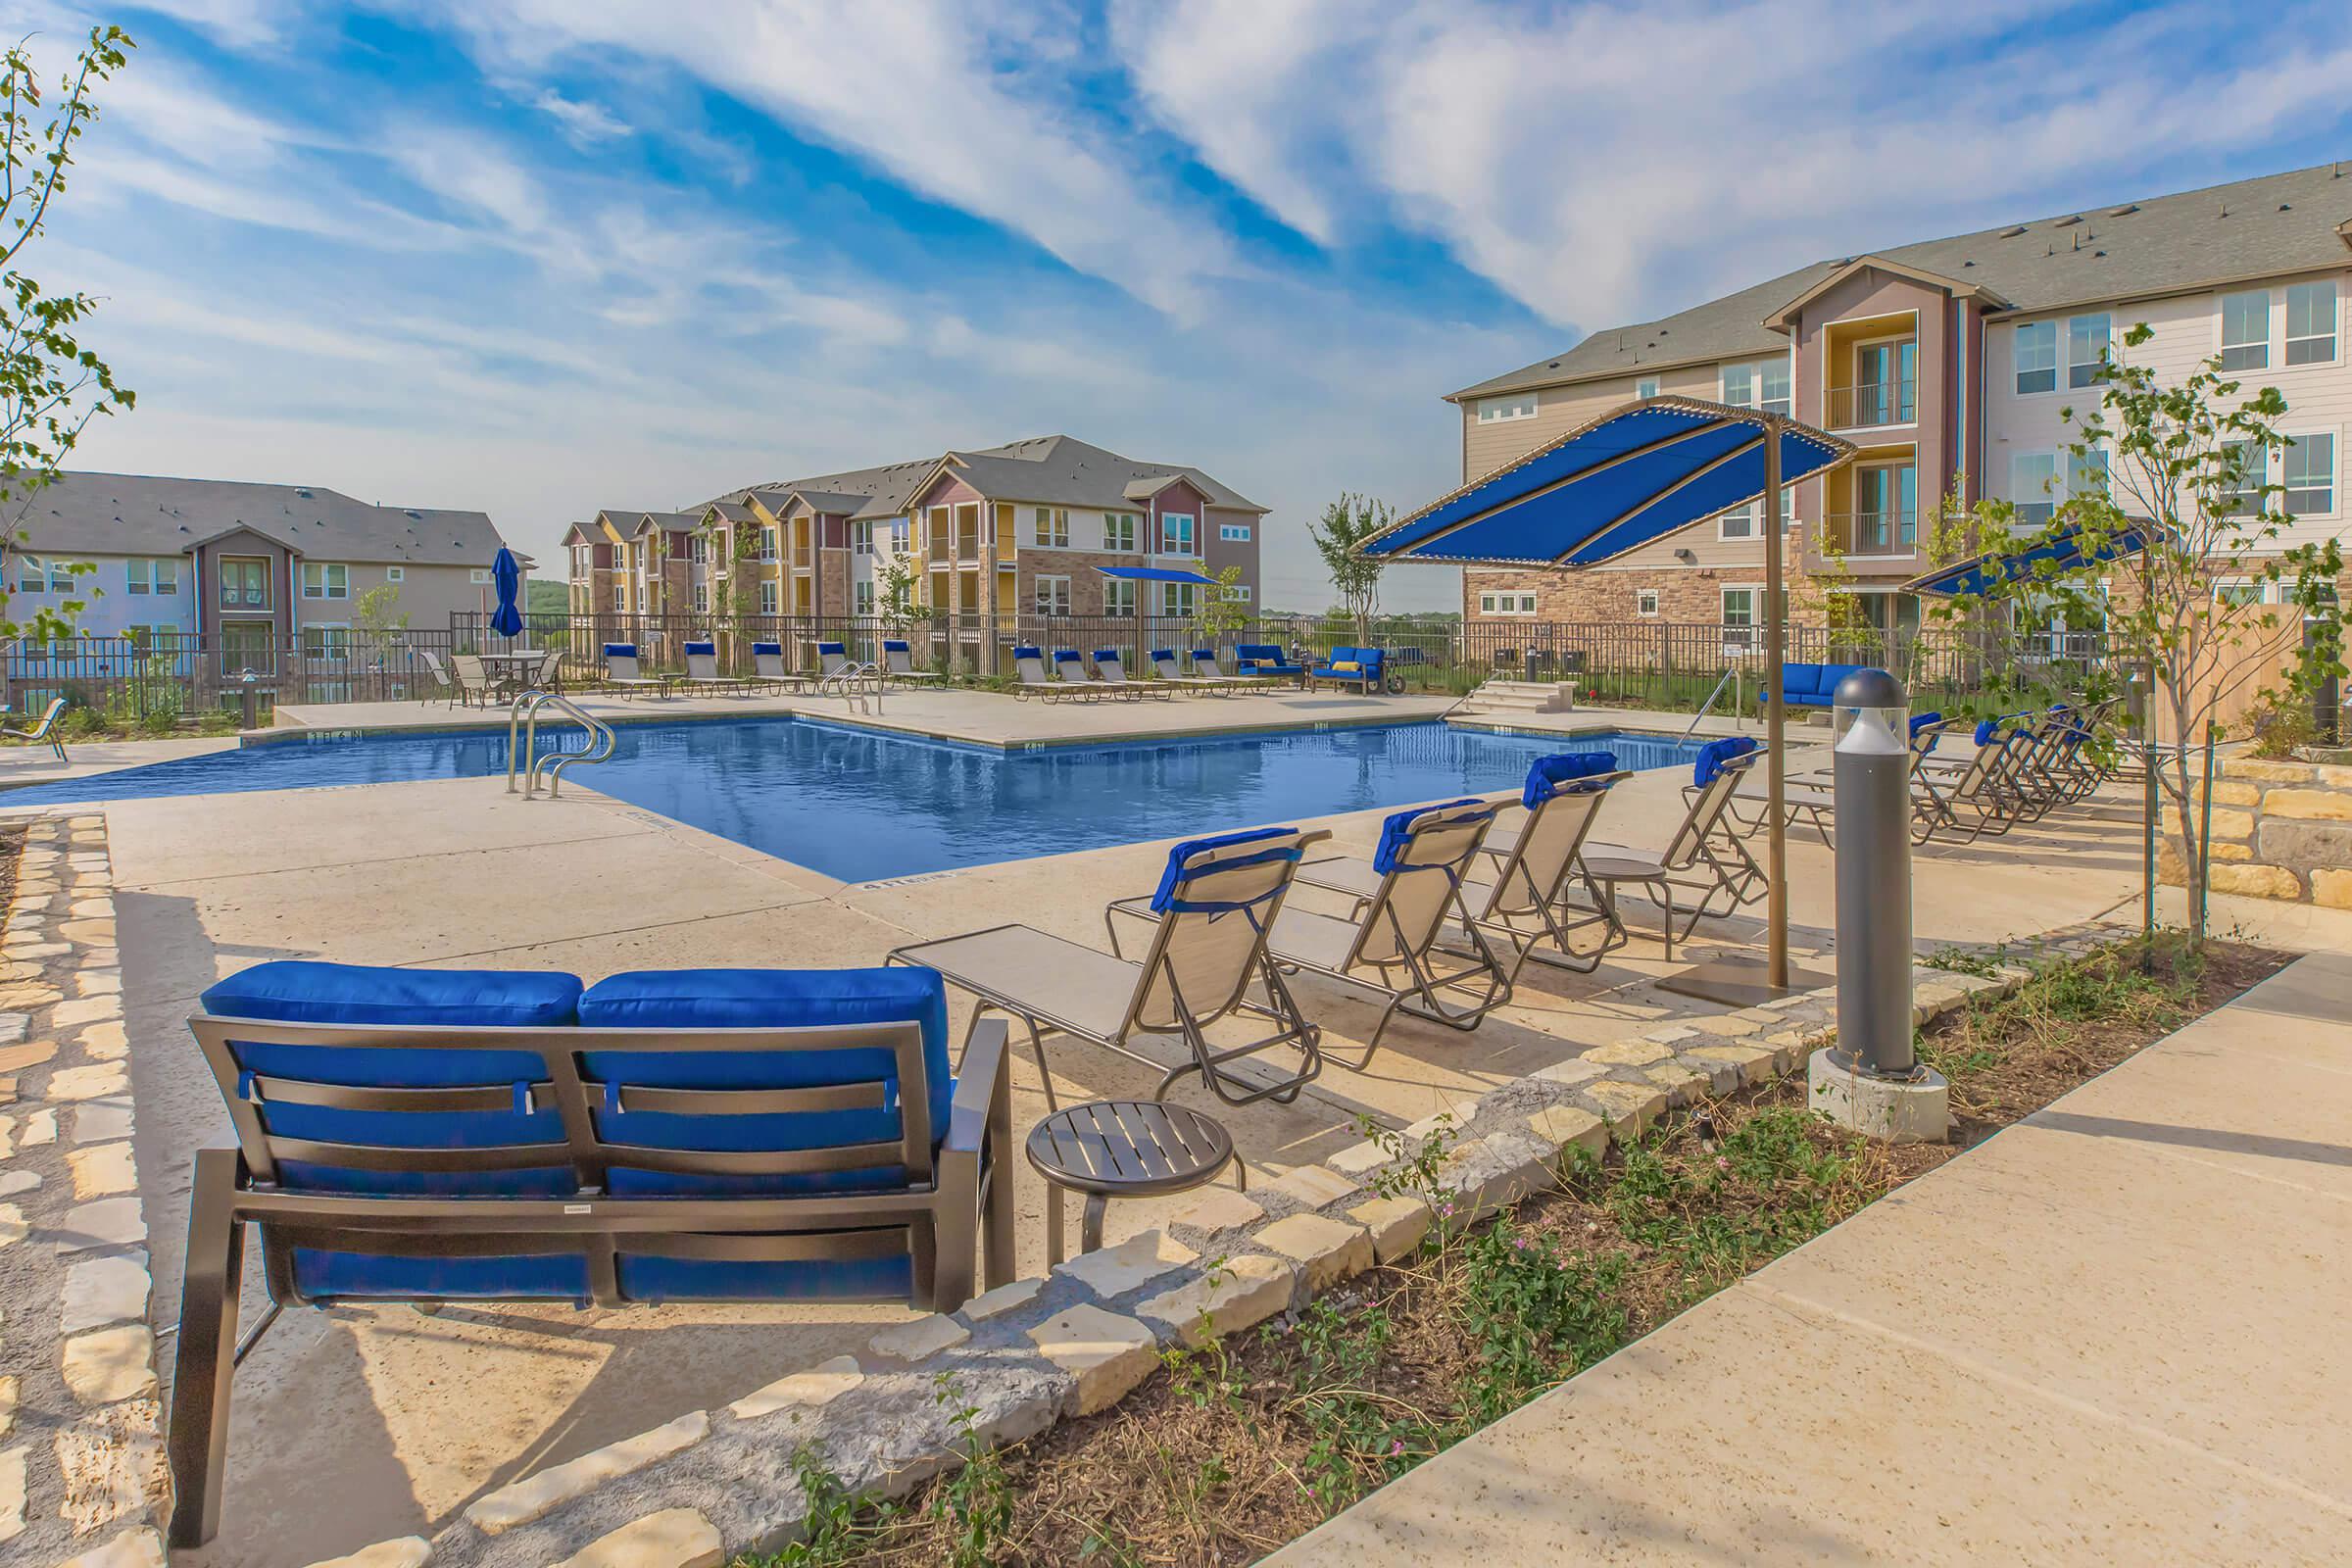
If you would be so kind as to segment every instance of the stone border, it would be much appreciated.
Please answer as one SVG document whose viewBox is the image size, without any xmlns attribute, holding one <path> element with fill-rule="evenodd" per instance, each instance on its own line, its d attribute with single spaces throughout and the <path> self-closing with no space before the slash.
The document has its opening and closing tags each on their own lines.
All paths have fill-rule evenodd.
<svg viewBox="0 0 2352 1568">
<path fill-rule="evenodd" d="M 0 1558 L 30 1568 L 163 1568 L 163 1539 L 153 1525 L 168 1511 L 169 1482 L 161 1432 L 144 1215 L 131 1142 L 133 1118 L 105 818 L 76 813 L 28 820 L 14 897 L 0 944 Z"/>
<path fill-rule="evenodd" d="M 1834 990 L 1824 989 L 1735 1013 L 1662 1024 L 1488 1091 L 1457 1120 L 1436 1116 L 1401 1130 L 1406 1149 L 1444 1129 L 1455 1136 L 1442 1162 L 1439 1208 L 1420 1197 L 1381 1195 L 1376 1178 L 1396 1163 L 1382 1142 L 1364 1142 L 1244 1193 L 1214 1187 L 1160 1228 L 978 1296 L 956 1314 L 931 1314 L 876 1333 L 863 1350 L 783 1378 L 717 1410 L 696 1412 L 487 1493 L 436 1537 L 387 1541 L 312 1568 L 718 1568 L 735 1554 L 773 1552 L 801 1538 L 808 1503 L 795 1458 L 808 1451 L 850 1492 L 896 1498 L 964 1461 L 966 1443 L 1002 1447 L 1115 1404 L 1160 1366 L 1164 1346 L 1199 1346 L 1301 1308 L 1317 1295 L 1369 1268 L 1407 1255 L 1439 1219 L 1460 1225 L 1514 1204 L 1554 1181 L 1562 1153 L 1632 1141 L 1667 1109 L 1795 1072 L 1834 1032 Z M 1991 949 L 1984 975 L 1917 966 L 1914 1014 L 1921 1023 L 1960 1007 L 1977 992 L 2012 993 L 2032 969 Z M 2033 957 L 2076 956 L 2129 932 L 2096 922 L 2050 933 L 2034 944 Z"/>
<path fill-rule="evenodd" d="M 2239 757 L 2222 758 L 2212 789 L 2210 887 L 2212 891 L 2352 909 L 2352 766 Z M 2186 880 L 2180 834 L 2168 831 L 2162 838 L 2159 854 L 2159 879 L 2177 887 Z M 2192 781 L 2189 805 L 2192 824 L 2204 799 L 2202 779 Z M 2168 827 L 2174 823 L 2169 801 L 2163 808 Z"/>
</svg>

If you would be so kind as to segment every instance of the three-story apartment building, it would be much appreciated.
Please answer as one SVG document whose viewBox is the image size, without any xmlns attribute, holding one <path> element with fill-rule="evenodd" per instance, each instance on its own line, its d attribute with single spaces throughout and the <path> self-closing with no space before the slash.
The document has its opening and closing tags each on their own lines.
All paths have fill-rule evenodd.
<svg viewBox="0 0 2352 1568">
<path fill-rule="evenodd" d="M 1196 569 L 1211 576 L 1238 565 L 1232 598 L 1252 603 L 1257 592 L 1259 534 L 1267 512 L 1195 466 L 1139 462 L 1060 434 L 1002 446 L 748 487 L 675 514 L 604 511 L 566 533 L 574 612 L 719 612 L 845 618 L 876 613 L 895 564 L 903 563 L 918 609 L 969 619 L 959 629 L 969 641 L 1013 616 L 1189 615 L 1198 586 L 1107 578 L 1099 567 L 1147 565 Z"/>
<path fill-rule="evenodd" d="M 2077 487 L 2108 484 L 2104 453 L 2072 458 L 2065 411 L 2086 412 L 2100 396 L 2094 376 L 2102 352 L 2124 358 L 2124 334 L 2144 321 L 2154 336 L 2132 355 L 2172 382 L 2215 353 L 2250 389 L 2275 384 L 2287 400 L 2286 444 L 2265 460 L 2296 520 L 2281 546 L 2343 529 L 2345 442 L 2352 433 L 2352 368 L 2345 356 L 2346 300 L 2352 293 L 2352 164 L 2326 166 L 2176 195 L 2124 201 L 1948 238 L 1817 263 L 1658 320 L 1595 332 L 1568 351 L 1447 396 L 1460 409 L 1464 479 L 1492 472 L 1623 403 L 1667 394 L 1786 412 L 1856 443 L 1858 461 L 1791 490 L 1791 618 L 1905 629 L 1918 625 L 1920 606 L 1900 585 L 1926 570 L 1945 500 L 2008 499 L 2027 519 L 2040 518 Z M 1752 621 L 1761 616 L 1763 541 L 1760 504 L 1698 523 L 1601 567 L 1576 572 L 1474 569 L 1464 573 L 1466 619 Z"/>
</svg>

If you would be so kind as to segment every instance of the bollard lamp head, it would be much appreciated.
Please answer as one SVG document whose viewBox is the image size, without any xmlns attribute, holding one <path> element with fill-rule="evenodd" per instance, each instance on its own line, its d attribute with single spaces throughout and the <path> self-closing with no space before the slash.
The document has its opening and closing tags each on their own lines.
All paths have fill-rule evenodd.
<svg viewBox="0 0 2352 1568">
<path fill-rule="evenodd" d="M 1854 670 L 1839 682 L 1833 696 L 1837 752 L 1881 755 L 1901 755 L 1908 751 L 1908 696 L 1903 686 L 1889 672 L 1870 666 Z"/>
</svg>

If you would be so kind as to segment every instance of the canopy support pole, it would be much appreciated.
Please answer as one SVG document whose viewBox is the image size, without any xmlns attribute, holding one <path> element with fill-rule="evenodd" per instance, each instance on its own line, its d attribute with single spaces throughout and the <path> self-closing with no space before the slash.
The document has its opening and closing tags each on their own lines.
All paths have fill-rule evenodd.
<svg viewBox="0 0 2352 1568">
<path fill-rule="evenodd" d="M 1778 416 L 1767 415 L 1763 422 L 1763 511 L 1766 538 L 1766 654 L 1769 684 L 1766 716 L 1768 803 L 1767 835 L 1768 984 L 1783 993 L 1789 984 L 1788 954 L 1788 893 L 1786 871 L 1786 763 L 1784 744 L 1785 622 L 1782 506 L 1782 423 Z"/>
</svg>

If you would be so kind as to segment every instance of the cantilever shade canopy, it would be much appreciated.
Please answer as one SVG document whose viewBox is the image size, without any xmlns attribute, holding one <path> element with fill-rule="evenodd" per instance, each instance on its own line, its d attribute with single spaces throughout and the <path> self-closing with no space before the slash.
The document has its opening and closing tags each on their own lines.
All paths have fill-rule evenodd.
<svg viewBox="0 0 2352 1568">
<path fill-rule="evenodd" d="M 2061 575 L 2086 564 L 2100 564 L 2140 554 L 2155 535 L 2156 524 L 2146 518 L 2133 518 L 2090 541 L 2086 550 L 2081 524 L 2070 524 L 2033 548 L 1992 564 L 1989 553 L 1972 556 L 1904 583 L 1903 591 L 1951 597 L 1983 595 L 1998 578 L 2002 584 L 2044 575 Z"/>
<path fill-rule="evenodd" d="M 1195 571 L 1173 568 L 1146 567 L 1097 567 L 1102 574 L 1115 579 L 1172 583 L 1216 585 L 1216 580 Z"/>
<path fill-rule="evenodd" d="M 1585 566 L 1596 564 L 1763 495 L 1765 427 L 1759 412 L 1689 399 L 1661 398 L 1622 407 L 1405 517 L 1364 543 L 1363 553 L 1402 561 L 1512 566 Z M 1782 484 L 1791 485 L 1844 464 L 1856 449 L 1837 437 L 1783 419 L 1779 435 Z"/>
</svg>

